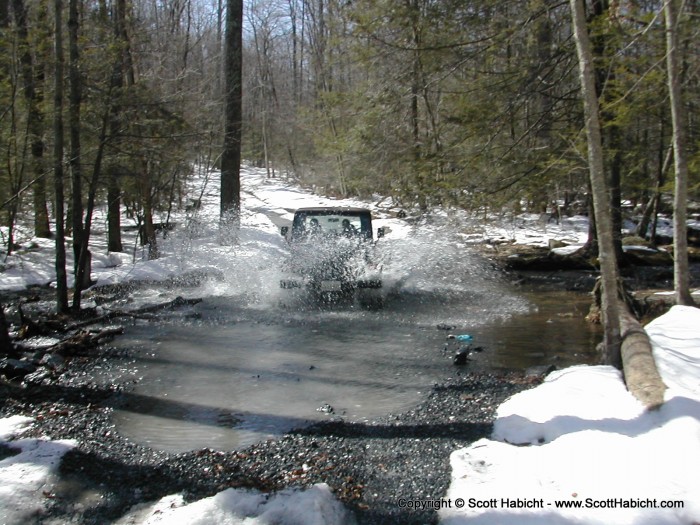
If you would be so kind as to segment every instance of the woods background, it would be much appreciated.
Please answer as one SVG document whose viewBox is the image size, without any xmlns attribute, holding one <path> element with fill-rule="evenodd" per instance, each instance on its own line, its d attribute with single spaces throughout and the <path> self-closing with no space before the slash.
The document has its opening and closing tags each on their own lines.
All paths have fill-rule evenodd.
<svg viewBox="0 0 700 525">
<path fill-rule="evenodd" d="M 242 158 L 267 169 L 270 177 L 285 174 L 328 194 L 392 197 L 397 206 L 427 209 L 437 205 L 459 206 L 477 212 L 551 209 L 553 202 L 586 210 L 589 181 L 585 132 L 569 1 L 367 0 L 250 0 L 243 3 L 243 73 Z M 226 5 L 212 0 L 0 0 L 0 199 L 4 251 L 11 253 L 18 219 L 32 217 L 35 236 L 52 236 L 59 192 L 65 191 L 66 233 L 72 236 L 77 261 L 90 206 L 109 206 L 109 250 L 121 251 L 120 210 L 124 209 L 153 236 L 153 215 L 183 204 L 182 186 L 194 163 L 216 165 L 222 148 L 224 87 L 222 53 Z M 614 218 L 620 225 L 620 200 L 644 207 L 649 214 L 671 204 L 658 197 L 673 190 L 672 122 L 667 85 L 666 38 L 662 1 L 593 1 L 586 6 L 587 27 L 591 38 L 605 158 Z M 699 10 L 698 1 L 677 2 L 678 71 L 689 167 L 688 196 L 698 197 Z M 56 185 L 56 169 L 64 170 L 65 189 Z"/>
</svg>

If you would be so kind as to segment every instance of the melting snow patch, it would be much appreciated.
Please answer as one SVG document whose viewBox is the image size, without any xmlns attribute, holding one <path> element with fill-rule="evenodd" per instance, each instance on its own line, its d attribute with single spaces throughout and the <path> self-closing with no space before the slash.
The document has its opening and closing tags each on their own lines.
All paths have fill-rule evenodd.
<svg viewBox="0 0 700 525">
<path fill-rule="evenodd" d="M 72 440 L 16 439 L 30 427 L 33 419 L 21 416 L 14 416 L 0 420 L 0 444 L 18 453 L 0 461 L 0 523 L 7 524 L 27 523 L 43 513 L 45 496 L 51 492 L 51 476 L 57 469 L 63 455 L 76 446 L 76 442 Z"/>
<path fill-rule="evenodd" d="M 213 523 L 224 525 L 340 525 L 352 522 L 350 515 L 335 498 L 326 484 L 319 484 L 305 490 L 295 490 L 289 489 L 273 494 L 268 494 L 242 489 L 228 489 L 214 496 L 185 505 L 181 496 L 168 496 L 148 508 L 135 509 L 134 512 L 122 519 L 119 523 L 141 523 L 145 525 L 165 524 L 208 525 Z"/>
</svg>

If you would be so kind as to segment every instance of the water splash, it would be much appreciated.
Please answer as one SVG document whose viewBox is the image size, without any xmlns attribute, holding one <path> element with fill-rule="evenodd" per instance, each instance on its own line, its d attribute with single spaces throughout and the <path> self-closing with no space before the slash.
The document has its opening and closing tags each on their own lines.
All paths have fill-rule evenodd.
<svg viewBox="0 0 700 525">
<path fill-rule="evenodd" d="M 401 239 L 387 238 L 381 248 L 387 292 L 393 304 L 400 310 L 413 313 L 414 320 L 432 323 L 436 320 L 459 325 L 482 324 L 493 320 L 527 312 L 532 308 L 531 304 L 512 289 L 499 272 L 492 267 L 489 262 L 460 242 L 448 229 L 422 226 L 413 234 Z"/>
</svg>

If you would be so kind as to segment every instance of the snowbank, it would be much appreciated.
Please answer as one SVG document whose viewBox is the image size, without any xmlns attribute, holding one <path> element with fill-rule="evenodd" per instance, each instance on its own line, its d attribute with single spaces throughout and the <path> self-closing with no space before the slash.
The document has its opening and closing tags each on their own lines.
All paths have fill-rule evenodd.
<svg viewBox="0 0 700 525">
<path fill-rule="evenodd" d="M 264 525 L 269 524 L 292 525 L 340 525 L 348 522 L 349 515 L 342 505 L 335 499 L 327 485 L 319 484 L 305 491 L 287 490 L 271 495 L 242 489 L 228 489 L 214 496 L 186 505 L 179 495 L 165 497 L 154 505 L 135 510 L 118 522 L 122 524 L 137 523 L 144 525 L 166 524 L 171 525 L 240 525 Z"/>
<path fill-rule="evenodd" d="M 0 444 L 11 448 L 15 454 L 0 461 L 0 523 L 9 524 L 32 522 L 34 518 L 42 513 L 45 499 L 50 496 L 52 476 L 60 464 L 62 456 L 77 445 L 73 440 L 23 439 L 19 437 L 30 428 L 33 423 L 32 418 L 21 416 L 12 416 L 0 420 Z"/>
<path fill-rule="evenodd" d="M 648 412 L 626 391 L 620 373 L 608 366 L 574 367 L 552 373 L 540 387 L 515 395 L 499 408 L 492 439 L 484 439 L 451 454 L 453 477 L 441 515 L 443 524 L 626 524 L 645 525 L 697 523 L 700 516 L 700 367 L 700 309 L 676 306 L 667 314 L 650 323 L 647 328 L 662 376 L 668 387 L 665 404 L 658 410 Z"/>
</svg>

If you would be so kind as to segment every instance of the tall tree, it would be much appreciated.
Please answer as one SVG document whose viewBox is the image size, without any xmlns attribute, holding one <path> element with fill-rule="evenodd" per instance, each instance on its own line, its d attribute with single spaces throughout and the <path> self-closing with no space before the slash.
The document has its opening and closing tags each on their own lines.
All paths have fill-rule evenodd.
<svg viewBox="0 0 700 525">
<path fill-rule="evenodd" d="M 0 0 L 0 29 L 6 28 L 9 23 L 9 0 Z"/>
<path fill-rule="evenodd" d="M 57 283 L 57 313 L 64 313 L 68 311 L 65 239 L 64 196 L 64 176 L 63 161 L 64 145 L 63 134 L 64 130 L 63 121 L 63 78 L 64 62 L 62 16 L 62 0 L 55 0 L 54 6 L 55 24 L 55 38 L 54 105 L 54 185 L 55 203 L 54 208 L 56 229 L 55 240 L 56 251 L 55 264 Z"/>
<path fill-rule="evenodd" d="M 604 145 L 604 167 L 606 168 L 615 245 L 615 252 L 619 262 L 623 260 L 621 237 L 622 224 L 621 193 L 622 163 L 622 132 L 618 123 L 616 111 L 605 103 L 606 99 L 614 98 L 616 91 L 613 87 L 616 80 L 615 68 L 611 64 L 611 58 L 617 54 L 611 29 L 611 6 L 609 0 L 593 0 L 592 7 L 591 25 L 596 26 L 595 34 L 591 36 L 594 69 L 596 84 L 596 93 L 601 107 L 600 114 L 602 137 Z"/>
<path fill-rule="evenodd" d="M 46 168 L 44 164 L 44 155 L 46 148 L 44 140 L 44 121 L 42 109 L 43 101 L 44 64 L 35 62 L 30 43 L 29 28 L 29 14 L 24 0 L 13 0 L 13 11 L 17 28 L 17 33 L 19 48 L 19 58 L 24 87 L 23 92 L 25 101 L 27 105 L 27 125 L 31 138 L 31 151 L 33 163 L 33 177 L 32 186 L 34 198 L 34 218 L 35 236 L 48 238 L 51 236 L 48 211 L 46 200 Z M 40 6 L 40 20 L 39 27 L 45 25 L 45 6 Z M 41 41 L 41 37 L 36 40 Z"/>
<path fill-rule="evenodd" d="M 109 134 L 115 135 L 119 126 L 117 114 L 117 107 L 125 77 L 131 78 L 131 61 L 130 48 L 125 26 L 126 8 L 124 0 L 116 0 L 114 7 L 114 39 L 117 44 L 109 77 L 109 83 L 103 103 L 101 123 L 88 191 L 79 252 L 76 268 L 72 307 L 73 311 L 80 311 L 82 292 L 90 280 L 91 256 L 89 245 L 93 215 L 105 154 Z M 108 227 L 108 251 L 121 251 L 120 215 L 121 211 L 121 189 L 116 176 L 112 172 L 117 170 L 110 170 L 107 193 Z M 102 11 L 102 20 L 107 23 L 107 12 Z"/>
<path fill-rule="evenodd" d="M 598 100 L 596 91 L 592 49 L 586 23 L 583 0 L 570 0 L 573 30 L 579 61 L 579 73 L 584 110 L 585 126 L 588 148 L 588 159 L 599 250 L 599 256 L 602 286 L 602 307 L 604 330 L 604 359 L 607 364 L 621 367 L 620 344 L 620 319 L 618 295 L 618 271 L 615 248 L 610 202 L 604 168 L 604 162 Z"/>
<path fill-rule="evenodd" d="M 127 29 L 127 2 L 123 0 L 115 0 L 113 14 L 114 34 L 117 50 L 117 54 L 111 74 L 110 83 L 110 93 L 117 98 L 122 96 L 121 92 L 124 85 L 131 86 L 135 85 L 135 75 L 131 47 L 131 43 Z M 115 166 L 110 169 L 107 194 L 108 198 L 108 250 L 120 253 L 123 249 L 121 235 L 121 209 L 122 193 L 121 180 L 122 170 Z M 110 123 L 109 135 L 113 137 L 117 135 L 120 126 L 119 117 L 120 109 L 115 102 L 113 107 L 108 112 Z M 109 105 L 114 104 L 110 100 Z"/>
<path fill-rule="evenodd" d="M 242 110 L 242 44 L 243 0 L 227 0 L 227 6 L 225 28 L 224 61 L 224 81 L 225 107 L 224 138 L 223 150 L 221 158 L 221 183 L 220 210 L 223 228 L 234 230 L 225 232 L 224 239 L 231 233 L 235 236 L 240 222 L 240 172 L 241 150 Z"/>
<path fill-rule="evenodd" d="M 70 147 L 69 162 L 71 173 L 72 190 L 71 211 L 71 225 L 73 241 L 74 263 L 74 273 L 77 273 L 77 265 L 79 261 L 81 244 L 83 236 L 82 227 L 83 215 L 82 192 L 82 165 L 80 136 L 81 116 L 82 83 L 80 72 L 79 25 L 79 0 L 69 0 L 68 30 L 69 34 L 69 125 Z"/>
<path fill-rule="evenodd" d="M 673 132 L 673 147 L 675 171 L 674 210 L 674 286 L 677 303 L 683 305 L 695 305 L 689 290 L 689 274 L 687 228 L 687 208 L 688 168 L 685 126 L 678 58 L 677 15 L 676 6 L 674 0 L 666 0 L 664 4 L 664 11 L 666 30 L 666 49 L 667 77 Z"/>
</svg>

